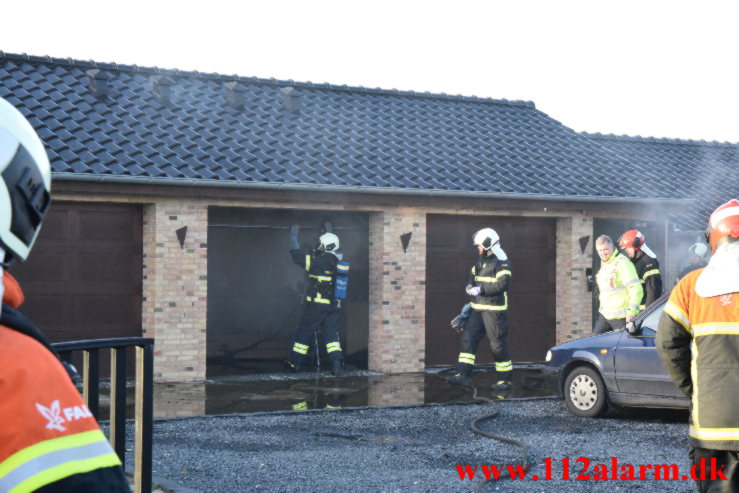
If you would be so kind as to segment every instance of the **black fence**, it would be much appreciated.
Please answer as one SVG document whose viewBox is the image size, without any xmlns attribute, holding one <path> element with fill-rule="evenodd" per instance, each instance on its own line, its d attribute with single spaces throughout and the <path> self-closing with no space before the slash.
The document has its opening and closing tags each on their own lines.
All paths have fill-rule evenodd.
<svg viewBox="0 0 739 493">
<path fill-rule="evenodd" d="M 135 347 L 135 403 L 134 488 L 136 493 L 150 493 L 152 480 L 153 387 L 153 354 L 154 338 L 112 338 L 108 339 L 83 340 L 51 344 L 65 361 L 71 361 L 72 353 L 81 350 L 83 365 L 83 397 L 91 413 L 99 420 L 100 400 L 100 350 L 110 349 L 110 442 L 125 468 L 126 412 L 126 375 L 127 369 L 126 352 L 127 348 Z"/>
</svg>

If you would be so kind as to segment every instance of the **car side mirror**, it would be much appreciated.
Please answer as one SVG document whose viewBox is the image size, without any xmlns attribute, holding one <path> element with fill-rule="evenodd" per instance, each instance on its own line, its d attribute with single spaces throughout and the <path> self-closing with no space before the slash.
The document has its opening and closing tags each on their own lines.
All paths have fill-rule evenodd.
<svg viewBox="0 0 739 493">
<path fill-rule="evenodd" d="M 628 322 L 625 327 L 626 327 L 627 332 L 631 335 L 637 335 L 641 334 L 642 330 L 640 325 L 638 326 L 632 321 L 633 322 Z"/>
</svg>

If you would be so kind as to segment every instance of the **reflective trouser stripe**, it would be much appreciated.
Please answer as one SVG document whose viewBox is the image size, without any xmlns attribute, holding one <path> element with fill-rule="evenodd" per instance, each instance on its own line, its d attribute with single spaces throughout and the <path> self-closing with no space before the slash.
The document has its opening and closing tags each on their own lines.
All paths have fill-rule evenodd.
<svg viewBox="0 0 739 493">
<path fill-rule="evenodd" d="M 310 270 L 311 261 L 311 257 L 310 254 L 306 254 L 305 265 L 305 270 L 308 271 Z"/>
<path fill-rule="evenodd" d="M 298 403 L 292 405 L 292 409 L 295 410 L 307 410 L 308 408 L 308 403 L 304 401 L 302 401 Z"/>
<path fill-rule="evenodd" d="M 339 342 L 334 342 L 326 344 L 327 352 L 331 353 L 329 352 L 341 351 L 341 347 Z"/>
<path fill-rule="evenodd" d="M 317 298 L 306 297 L 306 300 L 310 302 L 311 301 L 318 303 L 326 304 L 330 304 L 330 300 L 329 299 L 321 298 L 315 297 Z"/>
<path fill-rule="evenodd" d="M 323 276 L 310 274 L 309 277 L 317 280 L 320 282 L 329 282 L 333 279 L 332 278 L 331 276 Z"/>
<path fill-rule="evenodd" d="M 309 346 L 295 342 L 293 347 L 293 351 L 297 353 L 305 355 L 308 353 L 309 347 Z"/>
<path fill-rule="evenodd" d="M 101 468 L 121 465 L 120 461 L 100 429 L 49 440 L 31 446 L 18 452 L 0 464 L 0 491 L 11 492 L 21 492 L 32 491 L 59 480 L 73 475 L 92 471 Z"/>
<path fill-rule="evenodd" d="M 503 372 L 512 371 L 513 367 L 512 365 L 512 361 L 508 360 L 510 361 L 502 362 L 496 362 L 495 364 L 497 373 L 498 372 Z"/>
<path fill-rule="evenodd" d="M 473 365 L 475 364 L 475 354 L 467 353 L 460 353 L 459 355 L 458 362 L 461 363 Z"/>
</svg>

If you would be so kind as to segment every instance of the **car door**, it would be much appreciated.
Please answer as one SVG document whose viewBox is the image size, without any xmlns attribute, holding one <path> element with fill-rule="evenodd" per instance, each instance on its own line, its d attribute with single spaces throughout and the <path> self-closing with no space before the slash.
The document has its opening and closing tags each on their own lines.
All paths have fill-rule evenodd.
<svg viewBox="0 0 739 493">
<path fill-rule="evenodd" d="M 633 394 L 642 394 L 673 397 L 685 397 L 675 385 L 667 374 L 658 356 L 655 345 L 655 336 L 664 303 L 648 315 L 641 323 L 641 332 L 637 335 L 630 335 L 627 330 L 623 330 L 616 349 L 615 362 L 616 380 L 619 392 Z"/>
</svg>

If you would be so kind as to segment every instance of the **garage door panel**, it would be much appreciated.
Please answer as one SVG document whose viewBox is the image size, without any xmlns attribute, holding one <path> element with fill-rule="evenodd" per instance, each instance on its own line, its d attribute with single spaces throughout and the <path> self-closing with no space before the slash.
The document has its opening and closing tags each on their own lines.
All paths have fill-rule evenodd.
<svg viewBox="0 0 739 493">
<path fill-rule="evenodd" d="M 41 328 L 52 342 L 83 339 L 114 337 L 141 337 L 142 269 L 142 207 L 130 204 L 109 204 L 54 202 L 47 217 L 31 254 L 26 262 L 15 264 L 12 271 L 23 287 L 27 299 L 21 310 Z"/>
</svg>

